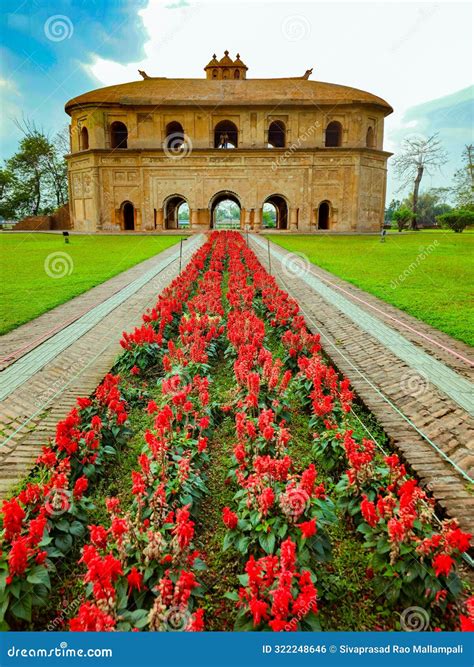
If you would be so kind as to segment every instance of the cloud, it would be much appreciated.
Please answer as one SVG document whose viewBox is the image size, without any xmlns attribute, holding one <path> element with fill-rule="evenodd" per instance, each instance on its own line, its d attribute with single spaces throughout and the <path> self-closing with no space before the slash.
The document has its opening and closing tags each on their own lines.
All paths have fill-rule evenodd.
<svg viewBox="0 0 474 667">
<path fill-rule="evenodd" d="M 165 65 L 176 60 L 176 50 L 182 50 L 186 43 L 183 31 L 190 27 L 190 23 L 201 10 L 198 3 L 181 2 L 167 6 L 160 0 L 150 0 L 146 7 L 137 12 L 142 22 L 145 42 L 143 48 L 145 57 L 137 61 L 125 64 L 93 54 L 91 63 L 85 65 L 85 70 L 103 85 L 112 85 L 138 79 L 137 72 L 138 68 L 143 69 L 152 76 L 161 74 Z M 184 51 L 188 57 L 190 53 L 185 47 Z M 158 69 L 161 63 L 162 68 L 161 73 Z"/>
</svg>

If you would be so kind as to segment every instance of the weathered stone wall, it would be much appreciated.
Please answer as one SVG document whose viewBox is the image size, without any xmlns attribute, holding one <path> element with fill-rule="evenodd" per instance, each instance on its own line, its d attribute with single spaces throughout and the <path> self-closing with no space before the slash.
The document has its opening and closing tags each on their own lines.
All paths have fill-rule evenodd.
<svg viewBox="0 0 474 667">
<path fill-rule="evenodd" d="M 65 205 L 56 210 L 52 215 L 34 216 L 30 216 L 17 223 L 14 227 L 14 231 L 42 231 L 63 230 L 72 229 L 72 224 L 69 213 L 69 204 L 65 204 Z"/>
<path fill-rule="evenodd" d="M 211 203 L 216 194 L 226 191 L 232 194 L 241 206 L 241 226 L 258 230 L 261 224 L 263 203 L 271 195 L 281 195 L 287 204 L 288 231 L 312 232 L 317 230 L 319 205 L 325 201 L 329 207 L 328 228 L 332 231 L 378 231 L 383 223 L 385 198 L 387 153 L 382 150 L 384 111 L 374 106 L 345 102 L 331 107 L 315 106 L 264 108 L 244 104 L 230 107 L 220 106 L 214 111 L 192 106 L 166 107 L 159 110 L 124 104 L 98 108 L 82 106 L 72 112 L 71 134 L 72 154 L 69 158 L 71 215 L 75 229 L 91 232 L 98 230 L 118 231 L 125 228 L 124 205 L 128 202 L 133 205 L 133 229 L 140 231 L 159 231 L 173 226 L 167 214 L 167 203 L 173 195 L 180 195 L 189 205 L 192 230 L 200 231 L 211 226 Z M 232 121 L 238 129 L 238 149 L 214 149 L 214 128 L 220 120 Z M 164 147 L 167 125 L 171 122 L 181 122 L 187 143 L 181 154 L 171 155 Z M 110 149 L 111 124 L 116 121 L 124 122 L 128 131 L 127 148 Z M 276 119 L 285 125 L 285 148 L 269 148 L 268 143 L 268 127 Z M 337 120 L 342 126 L 341 146 L 325 147 L 327 124 Z M 81 130 L 85 126 L 88 132 L 89 148 L 81 151 Z M 367 147 L 367 133 L 369 126 L 374 132 L 373 146 Z"/>
</svg>

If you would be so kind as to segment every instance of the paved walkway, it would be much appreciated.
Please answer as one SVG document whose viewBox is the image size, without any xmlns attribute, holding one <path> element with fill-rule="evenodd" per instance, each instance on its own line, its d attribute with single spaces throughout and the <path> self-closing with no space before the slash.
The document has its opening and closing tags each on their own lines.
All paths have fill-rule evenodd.
<svg viewBox="0 0 474 667">
<path fill-rule="evenodd" d="M 129 330 L 141 323 L 141 314 L 149 307 L 155 304 L 157 296 L 179 272 L 179 245 L 172 247 L 28 323 L 2 337 L 2 356 L 4 360 L 4 369 L 0 375 L 2 397 L 0 422 L 2 439 L 0 446 L 0 498 L 5 497 L 12 486 L 22 478 L 34 462 L 42 445 L 54 434 L 57 421 L 63 418 L 74 404 L 76 396 L 90 394 L 113 365 L 117 355 L 121 350 L 119 343 L 123 330 Z M 205 239 L 200 235 L 188 240 L 183 245 L 183 267 Z"/>
<path fill-rule="evenodd" d="M 349 377 L 359 397 L 375 415 L 391 440 L 421 479 L 433 492 L 443 510 L 459 519 L 463 526 L 472 530 L 474 526 L 474 498 L 469 491 L 474 471 L 474 369 L 471 361 L 472 349 L 421 322 L 278 246 L 269 243 L 272 269 L 280 283 L 299 303 L 310 327 L 321 334 L 323 349 L 340 371 Z M 265 239 L 251 234 L 251 245 L 264 265 L 268 266 L 268 245 Z"/>
</svg>

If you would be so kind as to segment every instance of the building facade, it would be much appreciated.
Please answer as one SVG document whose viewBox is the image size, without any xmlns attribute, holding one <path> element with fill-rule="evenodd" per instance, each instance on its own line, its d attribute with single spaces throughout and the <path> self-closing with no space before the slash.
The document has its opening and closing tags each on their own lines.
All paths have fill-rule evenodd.
<svg viewBox="0 0 474 667">
<path fill-rule="evenodd" d="M 339 231 L 378 231 L 383 223 L 386 183 L 386 164 L 390 154 L 383 150 L 384 118 L 393 111 L 386 101 L 369 93 L 344 86 L 310 80 L 311 70 L 297 78 L 247 79 L 247 68 L 238 55 L 233 61 L 227 51 L 222 59 L 212 58 L 202 79 L 171 79 L 149 76 L 140 70 L 142 80 L 99 89 L 76 97 L 66 104 L 66 111 L 71 117 L 71 152 L 68 158 L 71 215 L 74 229 L 86 231 L 161 231 L 178 228 L 178 212 L 183 202 L 188 204 L 191 231 L 202 231 L 215 227 L 215 209 L 220 202 L 231 199 L 240 207 L 240 227 L 256 230 L 262 228 L 264 203 L 274 205 L 277 229 L 295 232 Z"/>
</svg>

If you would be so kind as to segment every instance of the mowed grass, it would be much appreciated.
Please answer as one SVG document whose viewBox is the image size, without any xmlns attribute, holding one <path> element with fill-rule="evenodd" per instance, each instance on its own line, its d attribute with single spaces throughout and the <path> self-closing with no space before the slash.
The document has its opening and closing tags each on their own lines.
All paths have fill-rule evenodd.
<svg viewBox="0 0 474 667">
<path fill-rule="evenodd" d="M 450 231 L 421 231 L 388 234 L 383 244 L 378 236 L 311 236 L 269 235 L 270 240 L 289 250 L 306 255 L 310 261 L 440 330 L 470 345 L 474 345 L 474 305 L 473 301 L 474 269 L 474 232 L 466 231 L 461 234 L 456 234 Z"/>
<path fill-rule="evenodd" d="M 38 233 L 20 234 L 1 232 L 0 237 L 1 259 L 0 268 L 1 284 L 0 311 L 0 333 L 3 334 L 101 283 L 179 242 L 181 236 L 93 236 L 71 235 L 69 244 L 65 244 L 62 235 Z M 53 253 L 67 253 L 58 256 Z"/>
</svg>

